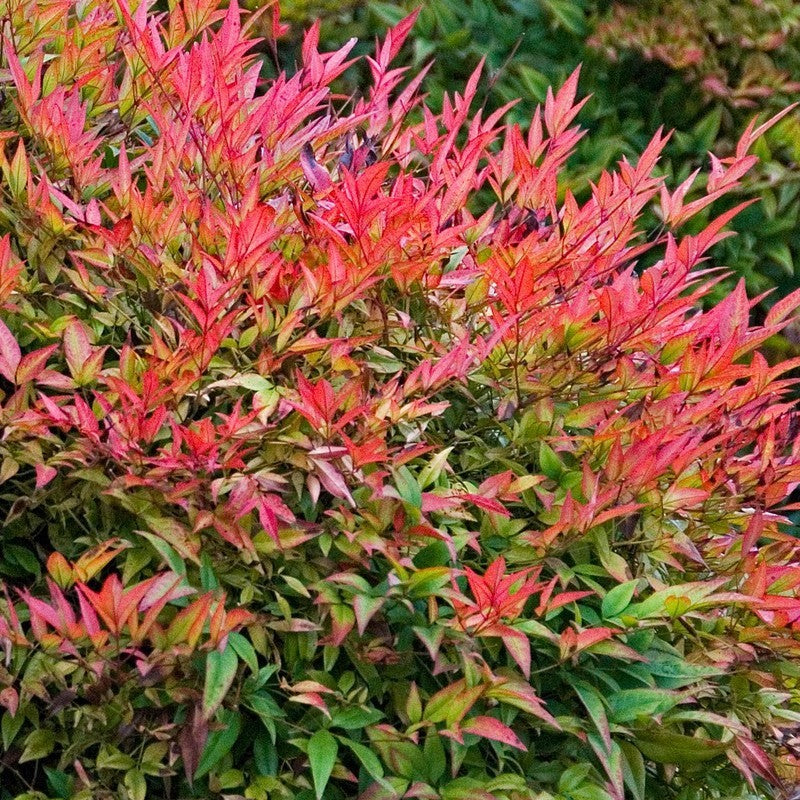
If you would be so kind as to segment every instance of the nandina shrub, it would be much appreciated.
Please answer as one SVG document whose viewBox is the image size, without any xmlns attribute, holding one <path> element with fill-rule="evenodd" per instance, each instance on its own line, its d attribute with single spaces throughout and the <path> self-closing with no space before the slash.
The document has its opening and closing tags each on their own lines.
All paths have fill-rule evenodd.
<svg viewBox="0 0 800 800">
<path fill-rule="evenodd" d="M 775 305 L 763 325 L 752 327 L 743 286 L 706 312 L 698 303 L 721 277 L 705 260 L 734 211 L 689 234 L 682 227 L 732 189 L 755 160 L 747 151 L 769 124 L 748 126 L 733 157 L 713 161 L 704 192 L 691 194 L 691 179 L 672 190 L 653 174 L 666 137 L 659 132 L 639 160 L 602 176 L 582 204 L 559 190 L 558 175 L 578 140 L 575 73 L 523 130 L 471 109 L 480 75 L 433 114 L 419 100 L 421 78 L 390 67 L 414 19 L 392 29 L 369 62 L 373 83 L 352 105 L 330 96 L 327 87 L 348 65 L 348 49 L 320 55 L 312 27 L 296 74 L 261 83 L 248 31 L 254 19 L 210 2 L 173 3 L 162 14 L 119 0 L 20 0 L 3 17 L 2 189 L 0 262 L 4 601 L 0 617 L 3 798 L 132 798 L 152 797 L 613 799 L 762 797 L 794 782 L 800 567 L 796 540 L 782 527 L 782 507 L 800 479 L 797 413 L 786 399 L 793 361 L 770 366 L 757 349 L 796 313 L 797 294 Z M 638 215 L 655 202 L 663 228 L 641 232 Z"/>
</svg>

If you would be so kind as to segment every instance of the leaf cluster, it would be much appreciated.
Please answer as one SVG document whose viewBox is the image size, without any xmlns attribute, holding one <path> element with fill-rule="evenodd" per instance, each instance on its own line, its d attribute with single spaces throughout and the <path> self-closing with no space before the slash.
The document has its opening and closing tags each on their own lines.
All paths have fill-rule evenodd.
<svg viewBox="0 0 800 800">
<path fill-rule="evenodd" d="M 582 91 L 593 96 L 580 117 L 593 135 L 581 141 L 561 183 L 579 194 L 623 153 L 632 158 L 645 147 L 651 132 L 661 125 L 678 130 L 666 149 L 660 168 L 669 180 L 680 181 L 705 164 L 708 152 L 731 154 L 738 134 L 756 110 L 778 110 L 793 99 L 800 60 L 797 7 L 788 0 L 762 3 L 698 2 L 689 0 L 637 3 L 596 0 L 534 0 L 525 3 L 506 0 L 436 0 L 425 4 L 415 25 L 413 41 L 400 56 L 417 71 L 433 62 L 425 85 L 429 103 L 439 108 L 444 93 L 457 91 L 481 59 L 486 59 L 486 73 L 479 99 L 489 109 L 514 100 L 509 118 L 527 125 L 536 104 L 544 100 L 548 86 L 559 84 L 582 63 Z M 772 303 L 799 287 L 795 265 L 800 252 L 797 160 L 797 114 L 786 118 L 757 145 L 761 163 L 748 178 L 739 198 L 757 194 L 761 200 L 736 219 L 737 237 L 715 247 L 715 258 L 745 280 L 751 295 L 773 292 L 762 299 L 758 313 L 764 314 Z M 372 37 L 385 24 L 393 24 L 416 6 L 411 1 L 399 3 L 370 2 L 361 7 L 341 7 L 336 16 L 322 12 L 323 31 L 330 46 L 340 46 L 348 36 Z M 798 335 L 793 325 L 768 345 L 771 359 L 797 354 Z M 357 93 L 363 76 L 354 70 L 340 88 L 345 94 Z M 734 283 L 726 280 L 708 299 L 717 303 Z M 293 60 L 292 31 L 281 53 L 287 65 Z M 302 5 L 290 1 L 283 5 L 302 18 Z M 735 196 L 715 210 L 735 205 Z M 650 217 L 648 228 L 658 224 Z"/>
</svg>

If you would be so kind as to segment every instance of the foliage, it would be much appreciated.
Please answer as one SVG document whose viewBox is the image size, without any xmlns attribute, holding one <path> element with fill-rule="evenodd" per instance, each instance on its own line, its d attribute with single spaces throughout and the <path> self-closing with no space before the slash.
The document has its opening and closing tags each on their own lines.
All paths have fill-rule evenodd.
<svg viewBox="0 0 800 800">
<path fill-rule="evenodd" d="M 5 591 L 0 614 L 3 798 L 394 798 L 582 800 L 764 796 L 797 770 L 789 744 L 800 719 L 797 703 L 798 543 L 782 531 L 781 507 L 800 480 L 797 412 L 786 399 L 792 360 L 770 366 L 757 348 L 794 318 L 800 297 L 791 294 L 755 326 L 743 284 L 706 312 L 698 306 L 720 278 L 704 261 L 738 208 L 694 226 L 755 164 L 749 151 L 771 123 L 748 126 L 731 156 L 713 161 L 702 191 L 685 182 L 670 190 L 653 171 L 668 139 L 659 131 L 636 162 L 601 175 L 580 201 L 558 181 L 582 134 L 575 126 L 577 72 L 524 129 L 478 109 L 479 72 L 435 114 L 416 97 L 423 77 L 390 67 L 415 21 L 409 16 L 390 32 L 368 63 L 372 87 L 339 111 L 327 88 L 350 66 L 350 46 L 321 55 L 316 26 L 307 34 L 298 71 L 262 82 L 248 15 L 189 0 L 157 15 L 123 0 L 22 0 L 4 16 L 0 242 L 0 333 L 2 560 Z M 664 226 L 645 235 L 640 216 L 655 202 Z M 272 40 L 284 30 L 269 10 L 259 24 Z"/>
<path fill-rule="evenodd" d="M 797 5 L 789 0 L 753 1 L 662 0 L 645 3 L 610 3 L 605 0 L 433 0 L 423 5 L 411 44 L 400 57 L 418 71 L 436 57 L 425 83 L 429 104 L 439 108 L 443 93 L 458 91 L 480 60 L 486 58 L 486 75 L 477 100 L 491 110 L 514 99 L 509 118 L 526 126 L 537 102 L 543 101 L 548 86 L 561 83 L 582 62 L 581 91 L 592 96 L 580 119 L 594 134 L 580 142 L 561 183 L 578 195 L 623 153 L 632 158 L 644 148 L 652 132 L 661 125 L 680 131 L 667 145 L 661 167 L 669 180 L 679 182 L 705 163 L 708 151 L 729 156 L 754 109 L 778 111 L 792 99 L 800 66 L 800 35 Z M 762 201 L 742 214 L 734 224 L 740 235 L 717 246 L 713 256 L 743 278 L 751 295 L 777 290 L 762 300 L 756 313 L 762 316 L 773 302 L 800 286 L 795 267 L 800 251 L 800 182 L 798 178 L 798 114 L 783 119 L 759 144 L 760 163 L 742 189 L 717 211 L 729 209 L 744 197 L 758 195 Z M 393 24 L 419 4 L 411 0 L 393 3 L 371 0 L 362 7 L 343 4 L 335 16 L 322 12 L 326 43 L 339 47 L 350 36 L 372 37 L 383 25 Z M 793 325 L 769 345 L 771 359 L 797 352 L 800 334 Z M 346 95 L 357 91 L 362 79 L 354 69 L 340 87 Z M 736 282 L 723 282 L 707 299 L 717 303 Z M 283 50 L 283 64 L 293 65 L 295 50 L 287 44 Z M 283 4 L 298 18 L 305 5 L 288 0 Z"/>
<path fill-rule="evenodd" d="M 602 16 L 587 43 L 613 60 L 622 58 L 630 72 L 629 54 L 634 53 L 647 60 L 664 63 L 670 68 L 657 101 L 657 115 L 669 115 L 670 109 L 680 109 L 677 116 L 668 116 L 668 124 L 695 129 L 695 136 L 679 137 L 676 158 L 695 163 L 706 149 L 729 150 L 734 132 L 753 108 L 780 108 L 795 95 L 800 86 L 794 78 L 800 67 L 800 11 L 795 3 L 777 0 L 736 3 L 686 0 L 663 0 L 646 4 L 614 3 L 608 13 Z M 719 256 L 746 277 L 750 291 L 760 292 L 775 286 L 784 294 L 799 285 L 794 266 L 800 249 L 796 233 L 800 216 L 800 184 L 796 167 L 798 122 L 797 114 L 786 118 L 759 148 L 764 163 L 751 190 L 758 192 L 763 201 L 738 225 L 744 235 L 721 252 Z"/>
</svg>

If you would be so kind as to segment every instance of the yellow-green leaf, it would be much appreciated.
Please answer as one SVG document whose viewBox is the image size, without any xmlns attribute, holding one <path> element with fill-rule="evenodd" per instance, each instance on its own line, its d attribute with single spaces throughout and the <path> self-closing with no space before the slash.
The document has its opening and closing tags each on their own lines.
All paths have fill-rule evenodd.
<svg viewBox="0 0 800 800">
<path fill-rule="evenodd" d="M 29 734 L 25 741 L 25 747 L 19 759 L 19 763 L 37 760 L 45 757 L 51 753 L 55 745 L 55 735 L 53 731 L 45 729 L 38 729 Z"/>
</svg>

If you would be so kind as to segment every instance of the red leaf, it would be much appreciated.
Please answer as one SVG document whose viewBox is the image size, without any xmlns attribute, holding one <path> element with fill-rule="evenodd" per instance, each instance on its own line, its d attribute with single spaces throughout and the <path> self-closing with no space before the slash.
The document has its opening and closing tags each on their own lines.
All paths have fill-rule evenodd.
<svg viewBox="0 0 800 800">
<path fill-rule="evenodd" d="M 769 327 L 774 326 L 779 324 L 800 308 L 800 289 L 796 289 L 780 300 L 773 305 L 768 312 L 765 319 L 765 326 Z"/>
<path fill-rule="evenodd" d="M 288 699 L 291 700 L 289 701 L 303 704 L 310 705 L 318 709 L 326 716 L 330 718 L 330 713 L 325 702 L 320 694 L 316 692 L 308 692 L 294 695 Z"/>
<path fill-rule="evenodd" d="M 116 222 L 113 227 L 112 230 L 115 246 L 121 249 L 128 241 L 133 230 L 133 223 L 129 214 Z"/>
<path fill-rule="evenodd" d="M 477 635 L 497 637 L 501 639 L 507 651 L 518 665 L 525 676 L 529 677 L 531 662 L 531 652 L 530 641 L 527 635 L 523 632 L 502 624 L 495 624 L 480 629 Z"/>
<path fill-rule="evenodd" d="M 548 613 L 563 606 L 594 594 L 592 591 L 574 591 L 561 593 L 552 598 L 540 612 L 541 606 L 536 609 L 537 614 Z"/>
<path fill-rule="evenodd" d="M 755 773 L 772 785 L 778 787 L 782 786 L 782 782 L 775 770 L 775 768 L 770 758 L 762 748 L 751 739 L 744 737 L 737 737 L 735 744 L 737 753 L 748 767 Z"/>
<path fill-rule="evenodd" d="M 23 385 L 38 378 L 45 369 L 47 361 L 52 353 L 58 348 L 58 345 L 51 345 L 26 354 L 20 361 L 16 371 L 18 384 Z"/>
<path fill-rule="evenodd" d="M 271 9 L 271 14 L 270 33 L 273 40 L 280 38 L 290 31 L 290 25 L 280 22 L 280 8 L 279 3 L 275 2 Z"/>
</svg>

